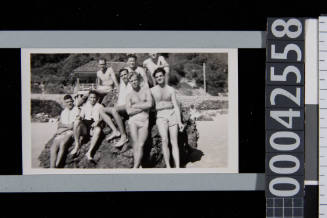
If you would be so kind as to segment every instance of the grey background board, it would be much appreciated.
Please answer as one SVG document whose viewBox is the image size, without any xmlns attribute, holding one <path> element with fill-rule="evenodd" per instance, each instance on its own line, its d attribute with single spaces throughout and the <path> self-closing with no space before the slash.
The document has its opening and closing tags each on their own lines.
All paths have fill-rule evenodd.
<svg viewBox="0 0 327 218">
<path fill-rule="evenodd" d="M 304 54 L 305 50 L 304 43 L 303 41 L 291 41 L 271 40 L 267 40 L 266 51 L 267 51 L 266 60 L 267 62 L 290 63 L 297 63 L 304 62 Z M 275 47 L 275 50 L 273 50 L 273 47 Z"/>
<path fill-rule="evenodd" d="M 268 85 L 267 87 L 266 85 L 266 99 L 265 97 L 266 104 L 266 108 L 270 107 L 273 108 L 279 108 L 283 107 L 290 108 L 303 107 L 304 105 L 304 86 L 272 86 Z"/>
<path fill-rule="evenodd" d="M 266 152 L 270 152 L 285 153 L 289 152 L 288 150 L 282 151 L 283 150 L 278 150 L 273 147 L 270 142 L 271 141 L 271 137 L 273 134 L 275 139 L 274 139 L 273 143 L 275 143 L 281 147 L 285 146 L 290 147 L 290 145 L 294 145 L 295 147 L 296 141 L 298 138 L 299 140 L 299 144 L 297 148 L 292 150 L 292 152 L 304 152 L 304 131 L 292 131 L 284 130 L 282 131 L 274 130 L 272 131 L 266 131 Z M 286 137 L 283 132 L 288 132 L 292 135 L 290 137 Z M 279 134 L 282 133 L 281 135 Z"/>
<path fill-rule="evenodd" d="M 266 108 L 265 120 L 266 130 L 304 130 L 304 110 L 300 108 Z M 271 112 L 273 113 L 276 112 L 289 112 L 289 110 L 292 110 L 292 112 L 299 112 L 299 117 L 293 117 L 292 120 L 292 124 L 291 128 L 289 128 L 286 126 L 277 121 L 270 116 Z M 281 119 L 287 123 L 289 123 L 289 117 L 281 117 Z"/>
<path fill-rule="evenodd" d="M 316 105 L 306 104 L 305 107 L 305 124 L 306 122 L 305 129 L 305 169 L 306 167 L 305 174 L 305 180 L 313 180 L 317 181 L 318 179 L 318 136 L 319 138 L 318 131 L 318 118 L 319 120 L 318 111 L 318 107 L 320 106 Z"/>
<path fill-rule="evenodd" d="M 266 153 L 266 172 L 265 170 L 266 175 L 280 175 L 284 176 L 291 175 L 304 175 L 304 153 L 296 153 L 292 152 L 286 153 L 277 153 L 273 152 L 275 153 Z M 292 173 L 283 174 L 277 172 L 279 171 L 281 172 L 285 170 L 292 170 Z M 271 167 L 276 167 L 277 173 L 272 170 Z M 295 161 L 297 161 L 297 165 L 298 169 L 295 167 L 296 165 Z M 271 161 L 271 166 L 270 164 Z"/>
<path fill-rule="evenodd" d="M 294 185 L 286 183 L 275 185 L 274 188 L 280 191 L 287 191 L 294 190 L 294 195 L 288 197 L 296 198 L 305 196 L 304 195 L 304 176 L 285 176 L 285 177 L 280 175 L 278 176 L 274 176 L 266 175 L 266 198 L 278 198 L 282 196 L 277 196 L 271 192 L 270 193 L 269 187 L 273 180 L 279 178 L 286 179 L 290 179 L 296 181 L 297 181 L 298 187 L 299 188 L 297 192 L 296 193 L 295 187 Z"/>
<path fill-rule="evenodd" d="M 284 17 L 279 18 L 271 17 L 272 18 L 267 18 L 267 39 L 289 40 L 304 40 L 305 25 L 304 24 L 305 19 L 304 18 Z M 281 34 L 281 37 L 278 37 L 273 34 L 273 28 L 272 24 L 277 20 L 281 20 L 281 22 L 276 22 L 274 26 L 276 31 L 279 32 L 278 35 Z M 292 37 L 295 33 L 297 37 Z M 295 18 L 297 21 L 293 22 Z M 290 22 L 290 19 L 294 19 L 292 20 Z M 283 26 L 282 22 L 283 23 L 285 24 Z M 287 34 L 289 31 L 289 35 Z M 276 24 L 279 23 L 279 25 Z M 299 34 L 296 34 L 298 32 Z M 291 37 L 288 36 L 290 35 Z"/>
<path fill-rule="evenodd" d="M 194 191 L 225 190 L 223 191 L 242 190 L 265 190 L 265 176 L 263 173 L 259 174 L 247 174 L 242 174 L 126 174 L 104 175 L 44 175 L 22 176 L 0 176 L 0 192 L 91 192 L 114 191 Z"/>
<path fill-rule="evenodd" d="M 0 47 L 3 48 L 265 48 L 265 32 L 261 31 L 0 31 Z"/>
<path fill-rule="evenodd" d="M 267 63 L 266 66 L 266 84 L 271 85 L 304 85 L 305 80 L 304 73 L 304 63 Z M 284 79 L 282 78 L 281 78 L 277 81 L 272 80 L 272 72 L 277 76 L 275 77 L 279 76 L 282 77 L 282 75 L 286 75 L 286 81 L 281 81 Z M 300 76 L 297 76 L 298 73 Z M 297 73 L 293 73 L 296 71 Z"/>
</svg>

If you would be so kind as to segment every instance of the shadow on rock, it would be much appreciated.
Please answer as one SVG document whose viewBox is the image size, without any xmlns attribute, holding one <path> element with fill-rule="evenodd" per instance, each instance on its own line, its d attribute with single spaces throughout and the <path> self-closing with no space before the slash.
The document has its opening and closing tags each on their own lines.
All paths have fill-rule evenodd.
<svg viewBox="0 0 327 218">
<path fill-rule="evenodd" d="M 188 157 L 189 162 L 193 162 L 192 163 L 202 160 L 201 159 L 204 155 L 205 154 L 201 151 L 197 149 L 193 149 Z"/>
</svg>

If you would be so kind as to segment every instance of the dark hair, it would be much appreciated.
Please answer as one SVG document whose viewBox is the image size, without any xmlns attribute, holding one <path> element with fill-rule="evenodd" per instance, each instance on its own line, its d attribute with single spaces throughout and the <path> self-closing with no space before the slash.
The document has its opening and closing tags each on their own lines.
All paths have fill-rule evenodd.
<svg viewBox="0 0 327 218">
<path fill-rule="evenodd" d="M 137 60 L 137 56 L 134 54 L 128 54 L 127 59 L 131 58 L 135 58 L 133 59 Z"/>
<path fill-rule="evenodd" d="M 64 100 L 70 99 L 73 100 L 72 96 L 68 94 L 64 96 Z"/>
<path fill-rule="evenodd" d="M 96 96 L 97 99 L 98 95 L 97 92 L 93 90 L 89 91 L 89 97 L 92 93 L 93 94 Z"/>
<path fill-rule="evenodd" d="M 127 74 L 129 72 L 127 68 L 123 68 L 119 70 L 119 75 L 122 73 L 120 72 L 127 71 Z"/>
<path fill-rule="evenodd" d="M 128 78 L 129 78 L 129 80 L 134 76 L 136 76 L 139 81 L 139 74 L 137 72 L 133 71 L 131 71 Z"/>
<path fill-rule="evenodd" d="M 155 77 L 157 73 L 162 72 L 164 76 L 166 74 L 166 70 L 165 72 L 164 68 L 160 68 L 162 67 L 158 68 L 154 71 L 153 76 Z"/>
<path fill-rule="evenodd" d="M 83 97 L 83 94 L 78 94 L 76 95 L 75 95 L 74 99 L 77 99 L 79 97 Z"/>
</svg>

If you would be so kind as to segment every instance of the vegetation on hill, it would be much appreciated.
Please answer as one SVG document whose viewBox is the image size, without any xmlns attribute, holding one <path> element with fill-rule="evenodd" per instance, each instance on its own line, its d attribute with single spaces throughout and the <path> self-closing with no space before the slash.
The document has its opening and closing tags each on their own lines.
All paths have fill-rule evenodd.
<svg viewBox="0 0 327 218">
<path fill-rule="evenodd" d="M 55 101 L 49 100 L 32 99 L 31 102 L 31 115 L 32 121 L 40 121 L 40 118 L 44 115 L 48 116 L 48 118 L 54 118 L 58 117 L 63 109 L 61 105 Z"/>
<path fill-rule="evenodd" d="M 46 93 L 65 93 L 70 90 L 74 83 L 73 70 L 93 60 L 96 60 L 100 58 L 105 58 L 109 61 L 126 61 L 127 57 L 127 54 L 115 53 L 105 54 L 32 54 L 31 59 L 31 71 L 32 93 L 40 93 L 39 83 L 44 82 L 45 86 Z M 212 95 L 216 95 L 220 92 L 226 92 L 228 87 L 227 86 L 228 68 L 227 59 L 227 53 L 221 53 L 215 54 L 213 53 L 168 53 L 162 54 L 170 65 L 170 84 L 178 88 L 183 87 L 186 89 L 191 89 L 193 87 L 179 86 L 179 82 L 183 79 L 190 81 L 195 81 L 196 86 L 203 88 L 203 63 L 206 63 L 207 92 Z M 148 56 L 146 53 L 137 54 L 138 60 L 138 64 L 141 65 Z"/>
</svg>

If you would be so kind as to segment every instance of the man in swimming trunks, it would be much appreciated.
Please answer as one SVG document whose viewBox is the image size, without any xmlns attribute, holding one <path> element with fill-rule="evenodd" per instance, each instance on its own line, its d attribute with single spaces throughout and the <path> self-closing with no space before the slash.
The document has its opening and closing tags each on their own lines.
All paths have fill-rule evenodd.
<svg viewBox="0 0 327 218">
<path fill-rule="evenodd" d="M 74 107 L 73 98 L 69 95 L 65 95 L 64 98 L 65 108 L 62 112 L 60 116 L 60 118 L 57 129 L 56 136 L 51 147 L 50 152 L 50 168 L 55 168 L 59 167 L 68 144 L 73 141 L 73 129 L 74 123 L 79 115 L 79 111 L 77 107 Z"/>
<path fill-rule="evenodd" d="M 120 81 L 118 99 L 117 104 L 113 107 L 107 107 L 100 109 L 100 116 L 102 117 L 103 121 L 107 123 L 110 127 L 113 125 L 110 115 L 112 116 L 117 124 L 119 131 L 115 128 L 113 129 L 112 127 L 112 133 L 106 137 L 106 140 L 109 141 L 114 138 L 117 137 L 121 136 L 120 140 L 113 146 L 118 147 L 120 147 L 124 145 L 128 140 L 123 121 L 121 117 L 121 116 L 126 117 L 128 116 L 126 110 L 126 98 L 128 94 L 132 91 L 132 87 L 129 83 L 129 78 L 128 80 L 129 73 L 127 69 L 121 69 L 119 73 L 121 79 Z"/>
<path fill-rule="evenodd" d="M 149 114 L 149 110 L 152 106 L 152 97 L 150 91 L 150 89 L 140 86 L 140 80 L 138 74 L 133 71 L 130 76 L 129 81 L 133 89 L 127 96 L 126 101 L 126 110 L 129 116 L 129 122 L 130 132 L 132 140 L 134 159 L 134 168 L 140 167 L 143 154 L 143 147 L 146 140 L 148 136 Z"/>
<path fill-rule="evenodd" d="M 140 82 L 141 84 L 139 85 L 149 87 L 148 81 L 148 77 L 147 76 L 144 68 L 137 65 L 137 56 L 133 54 L 129 54 L 128 57 L 127 61 L 127 65 L 126 70 L 127 69 L 129 73 L 134 72 L 138 73 L 141 78 Z"/>
<path fill-rule="evenodd" d="M 153 84 L 153 86 L 156 85 L 156 81 L 153 75 L 154 71 L 158 68 L 163 68 L 165 71 L 165 84 L 168 84 L 169 80 L 169 65 L 163 56 L 160 55 L 160 56 L 156 53 L 149 53 L 149 58 L 144 61 L 143 63 L 143 67 L 149 71 L 150 73 Z"/>
<path fill-rule="evenodd" d="M 118 88 L 118 82 L 115 74 L 112 68 L 110 66 L 108 69 L 106 59 L 100 59 L 98 63 L 99 69 L 99 71 L 97 71 L 97 87 L 96 91 L 100 94 L 106 94 L 114 89 L 114 87 Z"/>
<path fill-rule="evenodd" d="M 154 73 L 154 76 L 158 85 L 150 89 L 153 97 L 154 97 L 157 114 L 157 119 L 156 123 L 158 128 L 159 133 L 162 139 L 162 149 L 166 166 L 168 168 L 170 168 L 170 152 L 168 146 L 168 135 L 169 135 L 171 146 L 172 144 L 172 153 L 176 169 L 180 167 L 180 162 L 178 142 L 178 128 L 181 133 L 184 129 L 184 125 L 182 124 L 181 117 L 180 109 L 176 99 L 176 95 L 175 90 L 173 87 L 166 85 L 165 80 L 165 75 L 166 71 L 162 68 L 157 68 Z"/>
<path fill-rule="evenodd" d="M 100 116 L 99 111 L 103 106 L 97 102 L 98 97 L 96 92 L 92 91 L 89 92 L 88 101 L 82 106 L 81 111 L 79 117 L 76 122 L 75 121 L 74 128 L 75 139 L 75 147 L 71 153 L 75 155 L 78 151 L 80 147 L 80 140 L 79 140 L 81 136 L 91 136 L 91 140 L 89 149 L 87 153 L 86 154 L 86 158 L 87 156 L 88 160 L 92 160 L 92 154 L 95 146 L 99 138 L 102 131 L 102 127 L 101 122 L 102 120 Z"/>
</svg>

